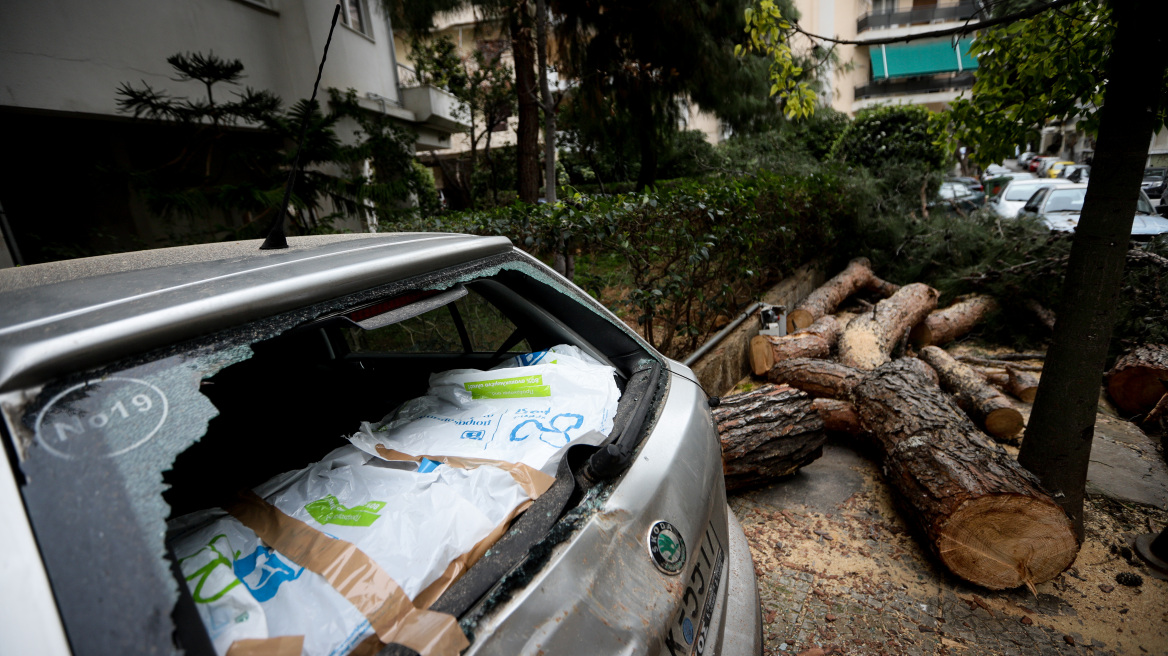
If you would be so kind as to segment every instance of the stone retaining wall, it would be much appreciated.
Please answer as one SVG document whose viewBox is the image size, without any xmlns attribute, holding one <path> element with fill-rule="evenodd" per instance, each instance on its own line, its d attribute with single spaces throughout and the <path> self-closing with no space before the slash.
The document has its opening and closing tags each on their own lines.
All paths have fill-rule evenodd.
<svg viewBox="0 0 1168 656">
<path fill-rule="evenodd" d="M 692 368 L 707 393 L 713 396 L 720 396 L 729 393 L 742 379 L 750 374 L 748 351 L 750 340 L 761 330 L 757 310 L 754 314 L 723 339 L 719 345 L 701 358 Z M 763 294 L 761 301 L 771 305 L 784 305 L 790 310 L 827 279 L 821 262 L 812 262 L 801 267 Z"/>
</svg>

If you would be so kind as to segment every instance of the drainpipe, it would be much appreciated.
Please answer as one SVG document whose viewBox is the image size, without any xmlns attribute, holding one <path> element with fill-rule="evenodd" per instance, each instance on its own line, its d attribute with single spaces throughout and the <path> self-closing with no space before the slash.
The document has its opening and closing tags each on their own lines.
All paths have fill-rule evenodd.
<svg viewBox="0 0 1168 656">
<path fill-rule="evenodd" d="M 701 359 L 701 357 L 717 346 L 724 338 L 758 310 L 763 304 L 760 302 L 755 302 L 744 311 L 732 322 L 720 331 L 683 361 L 684 366 L 691 366 Z"/>
</svg>

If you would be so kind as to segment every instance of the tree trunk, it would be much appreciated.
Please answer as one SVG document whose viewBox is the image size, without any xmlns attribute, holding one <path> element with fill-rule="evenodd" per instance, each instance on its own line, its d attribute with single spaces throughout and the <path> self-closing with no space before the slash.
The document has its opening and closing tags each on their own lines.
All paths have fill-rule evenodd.
<svg viewBox="0 0 1168 656">
<path fill-rule="evenodd" d="M 516 150 L 517 158 L 518 197 L 522 202 L 533 203 L 537 202 L 539 187 L 539 155 L 538 151 L 539 113 L 535 69 L 535 49 L 533 40 L 529 0 L 518 0 L 509 13 L 509 23 L 515 73 L 515 85 L 518 107 L 517 144 Z"/>
<path fill-rule="evenodd" d="M 1002 393 L 988 384 L 976 371 L 952 358 L 948 353 L 936 346 L 927 346 L 920 351 L 919 356 L 937 372 L 942 388 L 954 395 L 957 404 L 977 423 L 998 441 L 1012 441 L 1024 427 L 1023 416 Z"/>
<path fill-rule="evenodd" d="M 842 330 L 840 323 L 831 315 L 825 315 L 808 327 L 794 334 L 784 336 L 758 335 L 751 340 L 749 357 L 753 373 L 757 375 L 764 375 L 778 362 L 788 359 L 808 357 L 826 357 L 831 352 Z"/>
<path fill-rule="evenodd" d="M 945 344 L 965 334 L 988 315 L 997 310 L 998 305 L 992 297 L 981 295 L 975 295 L 943 309 L 932 312 L 920 323 L 911 329 L 909 340 L 918 349 L 926 346 Z"/>
<path fill-rule="evenodd" d="M 768 378 L 772 383 L 796 386 L 814 397 L 839 398 L 845 396 L 863 377 L 857 370 L 831 361 L 809 358 L 797 358 L 777 363 L 768 373 Z"/>
<path fill-rule="evenodd" d="M 648 98 L 642 98 L 642 101 L 635 104 L 639 118 L 638 123 L 640 127 L 638 131 L 640 150 L 640 167 L 636 184 L 637 191 L 643 191 L 656 184 L 658 165 L 658 144 L 657 131 L 652 112 L 652 107 Z M 638 94 L 644 96 L 644 91 L 639 91 Z"/>
<path fill-rule="evenodd" d="M 765 385 L 754 391 L 725 397 L 712 412 L 721 440 L 727 490 L 734 490 L 770 482 L 776 478 L 788 475 L 822 455 L 822 446 L 826 439 L 819 415 L 812 407 L 812 399 L 806 394 L 785 386 Z"/>
<path fill-rule="evenodd" d="M 1025 307 L 1030 310 L 1037 320 L 1048 330 L 1053 332 L 1056 321 L 1056 317 L 1054 313 L 1033 299 L 1027 299 L 1024 303 Z"/>
<path fill-rule="evenodd" d="M 1039 380 L 1036 376 L 1024 371 L 1020 371 L 1013 366 L 1006 365 L 1004 373 L 989 372 L 982 372 L 983 377 L 991 384 L 1020 400 L 1029 403 L 1033 403 L 1038 388 Z"/>
<path fill-rule="evenodd" d="M 1132 350 L 1119 359 L 1107 375 L 1107 390 L 1110 397 L 1120 409 L 1128 413 L 1145 413 L 1151 410 L 1168 389 L 1168 345 L 1145 345 Z"/>
<path fill-rule="evenodd" d="M 993 590 L 1033 585 L 1052 579 L 1071 565 L 1079 548 L 1072 523 L 1060 507 L 1042 490 L 1037 480 L 974 426 L 948 395 L 930 383 L 926 373 L 928 366 L 917 358 L 903 358 L 870 372 L 842 373 L 835 378 L 850 383 L 840 388 L 840 396 L 850 399 L 855 408 L 863 431 L 873 435 L 884 454 L 883 467 L 889 481 L 898 491 L 901 505 L 937 558 L 958 577 Z M 796 387 L 804 388 L 803 369 L 788 365 L 786 378 Z M 817 389 L 823 380 L 817 373 L 806 382 Z"/>
<path fill-rule="evenodd" d="M 888 297 L 898 291 L 899 287 L 876 277 L 867 258 L 861 257 L 852 260 L 845 269 L 815 290 L 797 306 L 788 316 L 787 332 L 792 333 L 807 327 L 820 318 L 835 311 L 844 300 L 862 289 L 870 289 Z"/>
<path fill-rule="evenodd" d="M 822 421 L 825 430 L 846 433 L 854 435 L 864 432 L 854 405 L 847 401 L 827 398 L 817 398 L 812 402 L 812 407 L 817 413 Z"/>
<path fill-rule="evenodd" d="M 557 201 L 557 182 L 555 170 L 556 156 L 556 108 L 551 95 L 548 77 L 548 66 L 547 59 L 548 43 L 547 39 L 548 23 L 546 0 L 537 0 L 537 47 L 541 103 L 544 119 L 545 200 L 551 205 Z M 566 263 L 564 269 L 561 273 L 567 273 Z"/>
<path fill-rule="evenodd" d="M 1163 83 L 1168 65 L 1168 34 L 1157 21 L 1147 20 L 1153 3 L 1111 2 L 1116 30 L 1107 71 L 1093 169 L 1102 173 L 1090 179 L 1080 220 L 1074 234 L 1053 340 L 1018 461 L 1037 474 L 1074 521 L 1078 536 L 1082 535 L 1082 507 L 1101 377 L 1116 316 L 1125 258 L 1148 149 L 1163 94 Z"/>
<path fill-rule="evenodd" d="M 864 370 L 871 370 L 889 361 L 891 352 L 912 327 L 923 320 L 936 305 L 938 292 L 929 286 L 919 283 L 913 283 L 902 288 L 890 298 L 880 301 L 871 312 L 866 312 L 855 317 L 845 328 L 838 342 L 839 360 L 842 364 Z"/>
</svg>

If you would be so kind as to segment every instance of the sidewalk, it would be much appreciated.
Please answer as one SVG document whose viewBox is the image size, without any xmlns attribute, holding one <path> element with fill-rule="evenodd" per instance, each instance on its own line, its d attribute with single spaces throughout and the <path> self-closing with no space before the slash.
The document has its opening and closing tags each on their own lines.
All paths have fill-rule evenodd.
<svg viewBox="0 0 1168 656">
<path fill-rule="evenodd" d="M 924 552 L 893 505 L 894 500 L 874 461 L 842 442 L 828 443 L 821 458 L 796 474 L 767 487 L 732 496 L 730 504 L 742 523 L 754 555 L 764 613 L 765 654 L 832 654 L 1154 654 L 1168 654 L 1168 582 L 1153 578 L 1137 557 L 1129 563 L 1125 543 L 1136 535 L 1160 530 L 1168 520 L 1168 509 L 1134 503 L 1168 496 L 1168 471 L 1153 441 L 1123 432 L 1123 439 L 1099 435 L 1092 457 L 1093 495 L 1086 508 L 1087 537 L 1074 566 L 1055 580 L 1038 586 L 1038 598 L 1025 589 L 997 592 L 971 586 L 946 573 Z M 1135 588 L 1118 584 L 1114 577 L 1120 572 L 1138 573 L 1143 583 Z"/>
</svg>

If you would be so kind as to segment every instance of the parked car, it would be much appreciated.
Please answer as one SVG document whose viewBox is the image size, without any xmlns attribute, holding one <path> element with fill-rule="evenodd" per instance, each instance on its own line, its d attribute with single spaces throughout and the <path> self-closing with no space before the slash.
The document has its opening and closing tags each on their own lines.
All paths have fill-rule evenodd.
<svg viewBox="0 0 1168 656">
<path fill-rule="evenodd" d="M 1077 164 L 1064 167 L 1059 173 L 1057 177 L 1066 179 L 1072 182 L 1081 183 L 1086 183 L 1089 179 L 1091 166 L 1086 164 Z"/>
<path fill-rule="evenodd" d="M 742 529 L 727 505 L 720 447 L 704 393 L 692 370 L 659 354 L 600 303 L 503 238 L 402 232 L 290 238 L 288 250 L 259 251 L 257 241 L 201 245 L 42 264 L 0 271 L 0 391 L 5 443 L 0 452 L 0 516 L 4 521 L 5 566 L 0 569 L 0 586 L 19 597 L 23 616 L 0 616 L 0 635 L 13 644 L 37 645 L 36 653 L 214 655 L 213 634 L 248 617 L 246 607 L 202 622 L 199 607 L 231 590 L 257 601 L 320 574 L 270 544 L 242 554 L 215 540 L 198 553 L 175 552 L 176 519 L 207 508 L 234 507 L 236 495 L 322 459 L 361 426 L 426 393 L 432 373 L 450 370 L 480 371 L 538 356 L 551 345 L 568 344 L 612 371 L 620 396 L 610 431 L 597 446 L 576 442 L 580 416 L 530 413 L 526 431 L 563 451 L 549 489 L 430 606 L 430 626 L 474 626 L 467 654 L 761 653 L 761 618 L 753 565 Z M 395 510 L 393 495 L 358 507 L 323 498 L 313 509 L 342 531 Z M 287 525 L 325 551 L 307 550 L 302 557 L 325 557 L 336 537 L 306 524 Z M 294 623 L 305 634 L 320 629 L 326 610 L 308 603 Z M 395 599 L 391 583 L 372 575 L 358 586 L 369 599 Z M 491 416 L 461 434 L 475 445 L 506 437 L 491 434 Z M 506 380 L 496 388 L 473 388 L 487 398 L 506 398 L 516 390 Z M 556 393 L 525 377 L 533 398 Z M 424 458 L 385 467 L 439 466 Z M 374 635 L 367 621 L 346 639 Z M 435 498 L 449 514 L 464 511 Z M 397 610 L 415 613 L 408 598 Z"/>
<path fill-rule="evenodd" d="M 973 193 L 984 192 L 984 187 L 981 181 L 973 177 L 955 177 L 946 179 L 947 182 L 954 182 L 965 185 Z"/>
<path fill-rule="evenodd" d="M 1042 165 L 1046 162 L 1056 158 L 1048 156 L 1039 156 L 1030 160 L 1027 165 L 1029 171 L 1041 175 L 1040 170 Z"/>
<path fill-rule="evenodd" d="M 971 191 L 963 182 L 947 181 L 941 184 L 936 200 L 928 204 L 932 207 L 938 207 L 942 209 L 958 209 L 964 212 L 971 212 L 983 206 L 985 201 L 985 193 Z"/>
<path fill-rule="evenodd" d="M 1045 178 L 1047 179 L 1019 179 L 1011 180 L 1003 186 L 997 194 L 991 196 L 987 205 L 1002 218 L 1015 218 L 1019 212 L 1036 190 L 1050 186 L 1072 184 L 1066 180 Z"/>
<path fill-rule="evenodd" d="M 986 167 L 981 176 L 983 183 L 987 180 L 1011 174 L 1012 170 L 1004 166 L 996 164 L 991 164 Z"/>
<path fill-rule="evenodd" d="M 1044 170 L 1044 177 L 1054 178 L 1063 177 L 1059 175 L 1064 168 L 1076 164 L 1072 161 L 1062 160 L 1056 160 L 1048 164 Z"/>
<path fill-rule="evenodd" d="M 1151 198 L 1159 198 L 1163 195 L 1168 184 L 1168 169 L 1159 167 L 1153 168 L 1146 168 L 1141 186 L 1145 193 Z"/>
<path fill-rule="evenodd" d="M 1028 166 L 1033 159 L 1039 155 L 1033 152 L 1028 151 L 1021 154 L 1016 160 L 1018 165 L 1024 167 Z"/>
<path fill-rule="evenodd" d="M 1069 184 L 1038 189 L 1026 203 L 1020 214 L 1037 215 L 1053 231 L 1073 232 L 1077 226 L 1084 202 L 1088 184 Z M 1168 220 L 1157 215 L 1146 195 L 1141 189 L 1139 196 L 1131 234 L 1134 240 L 1148 241 L 1160 235 L 1168 235 Z"/>
</svg>

